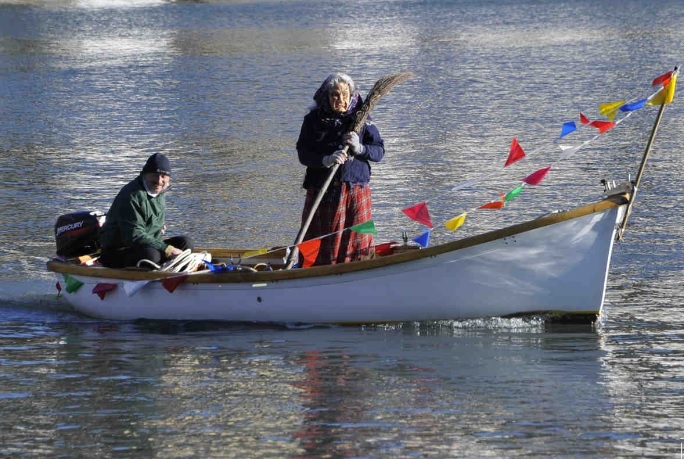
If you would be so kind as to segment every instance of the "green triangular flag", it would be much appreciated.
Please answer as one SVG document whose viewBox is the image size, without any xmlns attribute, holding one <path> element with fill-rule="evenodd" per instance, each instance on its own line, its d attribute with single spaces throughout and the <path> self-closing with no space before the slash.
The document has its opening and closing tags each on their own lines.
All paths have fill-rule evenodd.
<svg viewBox="0 0 684 459">
<path fill-rule="evenodd" d="M 505 195 L 504 199 L 505 203 L 513 200 L 523 191 L 523 184 L 522 184 L 517 187 Z"/>
<path fill-rule="evenodd" d="M 370 234 L 377 235 L 377 231 L 374 224 L 373 220 L 368 220 L 366 222 L 352 226 L 350 230 L 363 234 Z"/>
<path fill-rule="evenodd" d="M 78 291 L 84 284 L 84 283 L 72 277 L 67 274 L 63 274 L 64 279 L 66 284 L 66 292 L 68 293 L 72 293 Z"/>
</svg>

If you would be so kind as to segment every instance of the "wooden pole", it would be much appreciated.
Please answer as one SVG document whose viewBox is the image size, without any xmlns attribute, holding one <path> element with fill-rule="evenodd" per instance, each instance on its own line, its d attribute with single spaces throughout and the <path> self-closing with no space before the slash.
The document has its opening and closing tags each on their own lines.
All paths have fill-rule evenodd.
<svg viewBox="0 0 684 459">
<path fill-rule="evenodd" d="M 626 211 L 622 222 L 618 231 L 618 240 L 623 240 L 624 232 L 636 198 L 637 193 L 650 152 L 652 146 L 665 109 L 665 100 L 660 107 L 643 156 L 640 164 Z M 668 88 L 664 88 L 660 91 L 666 91 Z M 677 73 L 677 67 L 673 70 Z"/>
</svg>

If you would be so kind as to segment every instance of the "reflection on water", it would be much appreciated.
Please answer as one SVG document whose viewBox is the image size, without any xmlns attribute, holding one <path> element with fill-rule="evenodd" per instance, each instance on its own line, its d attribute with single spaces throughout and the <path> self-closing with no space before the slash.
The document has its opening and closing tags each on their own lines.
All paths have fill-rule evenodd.
<svg viewBox="0 0 684 459">
<path fill-rule="evenodd" d="M 602 457 L 620 455 L 625 449 L 638 454 L 669 450 L 666 441 L 672 442 L 678 414 L 666 405 L 682 393 L 676 356 L 682 349 L 673 347 L 666 330 L 657 338 L 640 337 L 628 330 L 610 332 L 574 329 L 549 330 L 536 321 L 490 319 L 486 321 L 423 323 L 366 328 L 253 326 L 245 324 L 146 322 L 124 324 L 94 321 L 73 315 L 47 325 L 38 318 L 4 323 L 1 364 L 4 371 L 0 402 L 11 440 L 3 445 L 3 453 L 23 451 L 56 455 L 74 448 L 87 448 L 97 454 L 120 451 L 143 456 L 153 453 L 171 458 L 199 454 L 238 457 L 249 451 L 251 457 L 315 457 L 330 454 L 340 457 L 357 457 L 372 452 L 388 457 L 420 455 L 444 457 L 480 455 L 480 451 L 526 451 L 527 455 L 547 457 L 574 447 L 578 454 Z M 646 341 L 652 352 L 635 354 L 632 348 Z M 672 374 L 658 362 L 665 355 L 671 363 Z"/>
<path fill-rule="evenodd" d="M 596 333 L 544 334 L 537 331 L 510 333 L 479 328 L 464 332 L 444 326 L 421 325 L 369 330 L 326 328 L 292 330 L 206 324 L 192 332 L 160 334 L 143 324 L 82 323 L 64 327 L 11 325 L 4 328 L 12 337 L 3 341 L 3 368 L 12 369 L 14 388 L 4 393 L 0 404 L 13 407 L 3 422 L 18 425 L 11 444 L 33 450 L 49 443 L 51 452 L 59 453 L 64 445 L 85 445 L 103 455 L 114 445 L 120 451 L 153 451 L 165 457 L 184 457 L 202 452 L 219 456 L 231 451 L 253 451 L 256 457 L 316 457 L 327 454 L 356 458 L 371 450 L 398 456 L 474 454 L 484 446 L 503 449 L 511 438 L 552 435 L 561 445 L 575 440 L 568 432 L 581 416 L 585 424 L 591 424 L 590 411 L 600 418 L 610 406 L 586 397 L 602 374 L 599 358 L 603 353 Z M 520 402 L 542 398 L 548 411 L 538 410 L 535 404 Z M 104 433 L 106 440 L 93 441 Z"/>
<path fill-rule="evenodd" d="M 107 323 L 75 315 L 56 296 L 54 277 L 43 270 L 54 249 L 53 224 L 59 214 L 85 209 L 106 210 L 119 188 L 137 174 L 148 155 L 159 150 L 172 157 L 174 186 L 168 200 L 170 232 L 189 232 L 199 244 L 261 247 L 292 243 L 300 220 L 303 170 L 293 147 L 314 91 L 331 70 L 349 71 L 364 94 L 380 76 L 410 69 L 416 76 L 384 97 L 372 114 L 386 142 L 387 157 L 373 168 L 374 218 L 382 240 L 398 240 L 403 229 L 416 236 L 425 229 L 405 218 L 400 209 L 427 200 L 434 222 L 432 242 L 443 242 L 593 200 L 601 194 L 600 179 L 624 179 L 635 172 L 653 124 L 655 109 L 646 108 L 566 161 L 558 161 L 558 128 L 581 112 L 597 119 L 597 104 L 648 93 L 650 80 L 677 64 L 684 39 L 675 0 L 602 3 L 583 1 L 474 2 L 467 0 L 417 2 L 354 1 L 344 8 L 323 2 L 223 1 L 0 1 L 0 347 L 0 408 L 3 412 L 0 455 L 163 457 L 386 457 L 559 456 L 569 453 L 591 457 L 676 456 L 681 441 L 682 367 L 682 227 L 679 216 L 682 135 L 680 103 L 667 108 L 623 243 L 616 244 L 603 319 L 596 329 L 551 328 L 538 321 L 494 320 L 363 328 L 287 328 L 198 323 Z M 555 163 L 543 185 L 528 188 L 502 212 L 474 212 L 456 234 L 445 231 L 440 223 L 515 187 L 528 172 Z M 524 161 L 500 170 L 514 136 L 529 154 Z M 454 192 L 455 185 L 475 177 L 480 185 Z"/>
</svg>

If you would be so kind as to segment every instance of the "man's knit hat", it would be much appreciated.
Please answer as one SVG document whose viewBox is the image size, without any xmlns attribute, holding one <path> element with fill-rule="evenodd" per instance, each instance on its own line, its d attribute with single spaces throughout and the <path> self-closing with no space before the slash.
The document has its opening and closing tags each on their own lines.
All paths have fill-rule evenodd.
<svg viewBox="0 0 684 459">
<path fill-rule="evenodd" d="M 160 153 L 156 153 L 149 157 L 142 170 L 142 173 L 157 173 L 166 175 L 171 176 L 171 166 L 169 161 L 167 157 Z"/>
</svg>

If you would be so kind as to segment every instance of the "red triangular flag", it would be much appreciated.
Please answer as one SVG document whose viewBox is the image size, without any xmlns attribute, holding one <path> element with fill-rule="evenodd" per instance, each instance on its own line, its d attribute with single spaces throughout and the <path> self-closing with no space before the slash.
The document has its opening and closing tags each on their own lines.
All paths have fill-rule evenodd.
<svg viewBox="0 0 684 459">
<path fill-rule="evenodd" d="M 507 160 L 505 163 L 504 167 L 506 167 L 525 157 L 525 153 L 519 144 L 516 138 L 513 138 L 510 149 L 509 155 Z"/>
<path fill-rule="evenodd" d="M 110 283 L 99 283 L 95 285 L 96 286 L 92 289 L 92 293 L 94 293 L 98 295 L 101 300 L 105 300 L 104 299 L 107 293 L 116 289 L 117 285 L 118 284 Z"/>
<path fill-rule="evenodd" d="M 524 183 L 535 186 L 539 185 L 551 168 L 551 166 L 545 167 L 547 168 L 540 169 L 523 179 Z"/>
<path fill-rule="evenodd" d="M 426 203 L 423 202 L 407 208 L 402 210 L 408 217 L 430 228 L 433 227 Z"/>
<path fill-rule="evenodd" d="M 164 278 L 161 282 L 162 286 L 170 293 L 173 293 L 178 286 L 186 280 L 188 276 L 186 273 L 182 275 Z"/>
<path fill-rule="evenodd" d="M 592 122 L 591 121 L 590 125 L 597 128 L 598 129 L 600 133 L 604 133 L 612 128 L 617 124 L 614 122 L 597 120 Z"/>
<path fill-rule="evenodd" d="M 376 255 L 380 256 L 384 256 L 391 255 L 392 253 L 392 246 L 398 243 L 396 241 L 392 241 L 390 242 L 383 243 L 375 246 L 375 251 Z"/>
<path fill-rule="evenodd" d="M 668 85 L 671 79 L 673 72 L 674 71 L 670 71 L 666 73 L 655 78 L 652 83 L 652 86 L 656 86 L 661 83 L 664 87 Z"/>
<path fill-rule="evenodd" d="M 319 251 L 322 239 L 318 238 L 304 241 L 297 245 L 299 251 L 304 259 L 302 263 L 302 267 L 305 268 L 313 266 L 317 258 Z"/>
<path fill-rule="evenodd" d="M 585 115 L 580 112 L 580 120 L 582 124 L 586 124 L 585 125 L 590 123 L 590 121 Z"/>
</svg>

